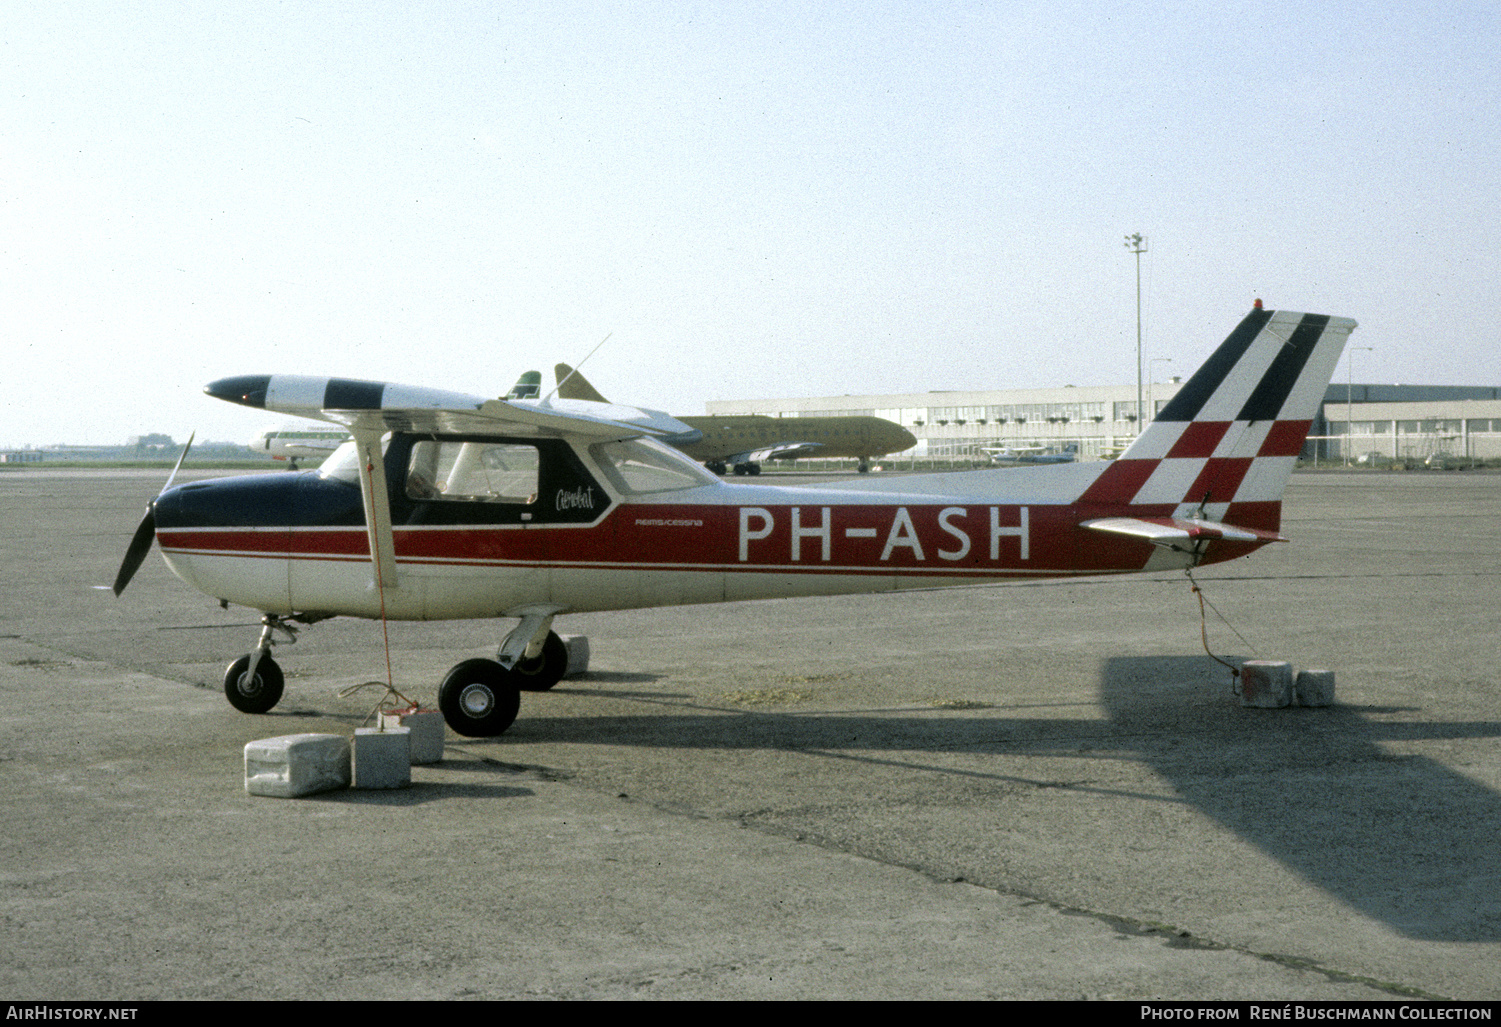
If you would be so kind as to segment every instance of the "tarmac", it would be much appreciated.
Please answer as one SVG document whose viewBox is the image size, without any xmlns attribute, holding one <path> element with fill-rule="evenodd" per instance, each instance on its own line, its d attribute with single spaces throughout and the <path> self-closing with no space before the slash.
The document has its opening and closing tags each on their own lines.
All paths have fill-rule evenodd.
<svg viewBox="0 0 1501 1027">
<path fill-rule="evenodd" d="M 1209 650 L 1232 664 L 1250 657 L 1336 671 L 1337 704 L 1328 708 L 1244 709 L 1232 693 L 1230 671 L 1205 654 L 1198 598 L 1183 573 L 563 616 L 560 632 L 589 636 L 591 671 L 550 692 L 524 695 L 518 722 L 503 737 L 472 741 L 450 733 L 442 764 L 413 768 L 413 786 L 399 791 L 342 791 L 293 800 L 247 796 L 241 751 L 248 740 L 307 731 L 351 733 L 371 715 L 379 691 L 337 692 L 387 675 L 381 624 L 340 618 L 310 627 L 278 653 L 288 693 L 271 715 L 247 716 L 222 698 L 222 671 L 258 634 L 258 613 L 227 609 L 178 581 L 153 554 L 121 599 L 91 586 L 108 585 L 135 525 L 166 472 L 31 470 L 0 473 L 0 995 L 9 1001 L 158 999 L 1122 999 L 1301 1001 L 1501 998 L 1501 474 L 1299 472 L 1288 487 L 1282 544 L 1199 573 Z M 435 705 L 437 683 L 452 664 L 491 654 L 510 623 L 394 623 L 388 627 L 393 681 L 407 696 Z"/>
</svg>

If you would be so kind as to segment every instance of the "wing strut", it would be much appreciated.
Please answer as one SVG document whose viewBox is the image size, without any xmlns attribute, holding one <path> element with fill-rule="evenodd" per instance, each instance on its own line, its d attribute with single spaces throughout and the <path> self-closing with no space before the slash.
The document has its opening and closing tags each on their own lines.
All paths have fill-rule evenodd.
<svg viewBox="0 0 1501 1027">
<path fill-rule="evenodd" d="M 353 435 L 360 457 L 362 471 L 360 478 L 368 540 L 374 575 L 370 586 L 387 592 L 399 587 L 394 551 L 389 499 L 381 443 L 384 432 L 378 428 L 354 427 Z"/>
</svg>

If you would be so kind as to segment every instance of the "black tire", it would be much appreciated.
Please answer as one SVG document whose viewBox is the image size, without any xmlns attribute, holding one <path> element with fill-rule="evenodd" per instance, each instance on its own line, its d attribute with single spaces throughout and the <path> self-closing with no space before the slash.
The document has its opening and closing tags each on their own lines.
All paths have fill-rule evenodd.
<svg viewBox="0 0 1501 1027">
<path fill-rule="evenodd" d="M 446 722 L 455 732 L 470 737 L 492 737 L 503 733 L 514 721 L 519 710 L 519 692 L 510 674 L 497 661 L 481 658 L 465 660 L 451 668 L 440 685 L 439 706 Z"/>
<path fill-rule="evenodd" d="M 227 699 L 238 711 L 251 714 L 267 713 L 275 706 L 282 696 L 284 688 L 284 675 L 277 663 L 268 655 L 262 657 L 258 663 L 254 682 L 246 678 L 252 655 L 247 654 L 234 661 L 227 667 L 224 678 L 224 690 Z"/>
<path fill-rule="evenodd" d="M 536 658 L 529 660 L 522 658 L 511 670 L 512 679 L 517 689 L 529 691 L 547 691 L 560 681 L 567 671 L 568 653 L 566 645 L 556 633 L 549 631 L 542 651 Z"/>
</svg>

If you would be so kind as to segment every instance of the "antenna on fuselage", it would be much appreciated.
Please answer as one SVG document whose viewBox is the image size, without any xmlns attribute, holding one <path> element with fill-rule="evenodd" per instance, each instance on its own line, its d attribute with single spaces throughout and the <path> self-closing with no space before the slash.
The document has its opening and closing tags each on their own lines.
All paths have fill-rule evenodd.
<svg viewBox="0 0 1501 1027">
<path fill-rule="evenodd" d="M 555 395 L 565 382 L 575 374 L 589 358 L 593 356 L 614 333 L 610 332 L 594 348 L 565 375 L 563 379 L 558 380 L 553 390 L 543 399 L 544 403 Z"/>
</svg>

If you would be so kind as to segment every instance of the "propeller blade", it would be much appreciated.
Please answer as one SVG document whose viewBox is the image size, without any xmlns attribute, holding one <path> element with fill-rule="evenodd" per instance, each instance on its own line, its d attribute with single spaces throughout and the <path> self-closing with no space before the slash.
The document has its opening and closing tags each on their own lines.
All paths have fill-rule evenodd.
<svg viewBox="0 0 1501 1027">
<path fill-rule="evenodd" d="M 155 537 L 154 508 L 150 504 L 130 543 L 113 586 L 113 592 L 118 598 L 141 565 L 148 554 Z"/>
<path fill-rule="evenodd" d="M 196 431 L 190 433 L 190 437 L 187 441 L 182 452 L 161 492 L 165 492 L 171 485 L 186 458 L 196 436 Z"/>
<path fill-rule="evenodd" d="M 132 538 L 112 588 L 117 597 L 121 594 L 146 558 L 155 539 L 154 501 L 147 506 L 145 513 Z M 194 431 L 184 447 L 166 483 L 157 496 L 167 491 L 181 468 L 196 436 Z"/>
</svg>

